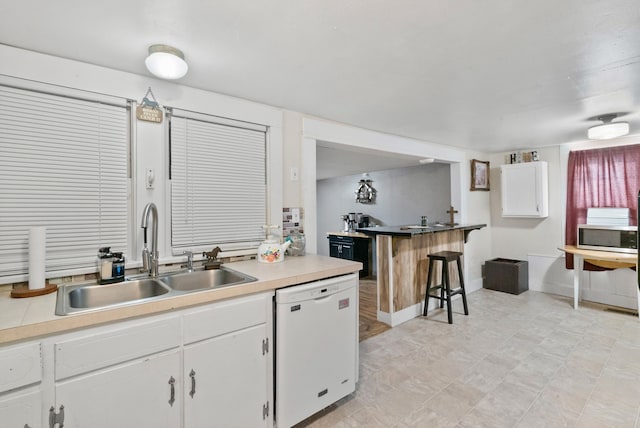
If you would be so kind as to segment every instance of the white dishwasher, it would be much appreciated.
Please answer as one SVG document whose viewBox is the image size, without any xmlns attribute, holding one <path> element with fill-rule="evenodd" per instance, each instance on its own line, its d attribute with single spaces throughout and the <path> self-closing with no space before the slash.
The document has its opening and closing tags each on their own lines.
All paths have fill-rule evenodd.
<svg viewBox="0 0 640 428">
<path fill-rule="evenodd" d="M 289 428 L 354 391 L 358 373 L 358 277 L 356 273 L 277 290 L 276 295 L 276 384 L 275 415 L 277 428 Z"/>
</svg>

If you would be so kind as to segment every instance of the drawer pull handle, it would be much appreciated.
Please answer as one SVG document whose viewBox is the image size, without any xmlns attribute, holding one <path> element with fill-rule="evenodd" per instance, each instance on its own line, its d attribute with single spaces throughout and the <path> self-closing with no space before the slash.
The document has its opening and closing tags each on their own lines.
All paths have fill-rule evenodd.
<svg viewBox="0 0 640 428">
<path fill-rule="evenodd" d="M 191 390 L 189 394 L 191 397 L 192 398 L 193 398 L 196 392 L 196 383 L 195 376 L 196 374 L 194 370 L 192 369 L 189 374 L 189 375 L 191 379 Z"/>
<path fill-rule="evenodd" d="M 169 406 L 173 406 L 173 404 L 175 401 L 175 380 L 173 376 L 171 376 L 168 383 L 169 383 L 170 387 L 170 398 L 168 402 L 171 405 Z"/>
</svg>

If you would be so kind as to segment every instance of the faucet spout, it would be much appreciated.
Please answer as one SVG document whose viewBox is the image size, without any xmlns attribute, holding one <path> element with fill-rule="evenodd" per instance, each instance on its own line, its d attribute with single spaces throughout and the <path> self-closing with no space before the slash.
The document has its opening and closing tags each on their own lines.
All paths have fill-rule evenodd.
<svg viewBox="0 0 640 428">
<path fill-rule="evenodd" d="M 151 250 L 145 255 L 146 245 L 143 251 L 143 265 L 147 266 L 148 261 L 148 271 L 151 277 L 158 277 L 158 252 L 157 248 L 158 234 L 158 214 L 156 205 L 153 203 L 148 203 L 145 207 L 142 215 L 141 228 L 143 228 L 146 234 L 150 216 L 153 224 L 151 242 Z M 144 259 L 148 257 L 148 260 Z"/>
</svg>

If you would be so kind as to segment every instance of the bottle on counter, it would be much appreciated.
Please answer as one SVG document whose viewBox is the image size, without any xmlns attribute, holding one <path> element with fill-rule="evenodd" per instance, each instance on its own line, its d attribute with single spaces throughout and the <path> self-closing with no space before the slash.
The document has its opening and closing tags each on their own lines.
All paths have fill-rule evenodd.
<svg viewBox="0 0 640 428">
<path fill-rule="evenodd" d="M 119 282 L 124 281 L 125 271 L 125 258 L 122 252 L 113 252 L 112 278 L 112 282 Z"/>
<path fill-rule="evenodd" d="M 98 266 L 98 284 L 106 284 L 110 282 L 113 277 L 113 255 L 110 251 L 110 247 L 101 247 L 98 252 L 97 262 Z"/>
<path fill-rule="evenodd" d="M 97 280 L 98 284 L 109 284 L 124 281 L 125 273 L 125 259 L 122 252 L 111 252 L 110 247 L 103 247 L 99 249 L 97 258 L 98 272 L 98 278 Z"/>
</svg>

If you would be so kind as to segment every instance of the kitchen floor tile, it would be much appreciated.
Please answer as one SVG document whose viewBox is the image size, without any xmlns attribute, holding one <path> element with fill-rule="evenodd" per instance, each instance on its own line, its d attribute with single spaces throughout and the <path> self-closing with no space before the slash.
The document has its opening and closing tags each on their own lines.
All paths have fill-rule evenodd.
<svg viewBox="0 0 640 428">
<path fill-rule="evenodd" d="M 640 323 L 636 317 L 615 311 L 609 311 L 602 305 L 583 302 L 578 310 L 573 310 L 571 299 L 532 291 L 514 295 L 482 289 L 468 295 L 470 316 L 463 316 L 461 302 L 454 302 L 454 325 L 446 323 L 446 311 L 432 310 L 427 317 L 418 317 L 362 342 L 360 346 L 360 380 L 356 392 L 303 422 L 299 426 L 328 427 L 455 427 L 459 428 L 498 427 L 637 427 L 640 410 Z"/>
</svg>

